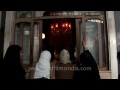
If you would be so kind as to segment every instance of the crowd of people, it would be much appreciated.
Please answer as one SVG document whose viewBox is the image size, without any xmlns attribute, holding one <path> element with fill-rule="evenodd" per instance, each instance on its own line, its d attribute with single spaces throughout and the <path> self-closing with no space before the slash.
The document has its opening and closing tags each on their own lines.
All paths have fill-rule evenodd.
<svg viewBox="0 0 120 90">
<path fill-rule="evenodd" d="M 40 57 L 38 61 L 37 63 L 36 61 L 34 73 L 31 74 L 33 74 L 31 78 L 34 79 L 100 79 L 100 77 L 98 67 L 91 53 L 86 48 L 86 44 L 87 43 L 83 42 L 84 51 L 83 52 L 80 56 L 80 60 L 73 64 L 71 60 L 70 59 L 70 55 L 67 49 L 65 49 L 65 48 L 61 50 L 58 57 L 59 57 L 59 61 L 56 59 L 52 60 L 50 59 L 54 59 L 52 57 L 51 51 L 46 49 L 41 52 Z M 3 76 L 0 76 L 1 78 L 12 79 L 26 79 L 25 77 L 26 73 L 23 67 L 22 68 L 21 60 L 23 55 L 22 50 L 22 48 L 18 45 L 13 45 L 9 46 L 3 59 L 0 64 L 1 75 Z M 63 67 L 68 66 L 72 67 L 72 65 L 78 68 L 79 70 L 73 70 L 71 72 L 73 73 L 69 73 L 70 71 L 71 70 L 66 70 L 61 71 L 62 73 L 59 72 L 59 70 L 51 69 L 51 67 L 55 67 L 58 66 L 61 65 Z M 80 70 L 81 67 L 90 67 L 90 70 L 85 70 L 87 71 Z M 70 78 L 67 78 L 68 77 Z"/>
</svg>

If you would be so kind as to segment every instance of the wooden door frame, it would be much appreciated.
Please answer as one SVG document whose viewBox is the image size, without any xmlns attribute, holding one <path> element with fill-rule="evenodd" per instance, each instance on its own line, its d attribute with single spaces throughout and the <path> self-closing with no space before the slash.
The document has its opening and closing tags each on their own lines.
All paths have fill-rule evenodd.
<svg viewBox="0 0 120 90">
<path fill-rule="evenodd" d="M 75 22 L 76 26 L 76 48 L 77 52 L 76 56 L 78 56 L 76 58 L 77 62 L 75 63 L 80 62 L 80 44 L 81 46 L 80 41 L 81 41 L 80 34 L 80 24 L 79 26 L 81 19 L 75 19 L 76 24 Z"/>
<path fill-rule="evenodd" d="M 43 25 L 43 20 L 39 20 L 39 56 L 42 51 L 42 37 Z"/>
<path fill-rule="evenodd" d="M 28 23 L 30 23 L 31 26 L 30 29 L 31 27 L 30 32 L 30 64 L 29 65 L 33 64 L 32 63 L 33 57 L 33 48 L 32 50 L 34 40 L 33 37 L 34 34 L 33 27 L 34 24 L 32 22 L 27 22 Z M 23 23 L 26 23 L 26 22 L 19 22 L 20 23 L 21 23 L 20 28 L 20 38 L 19 36 L 20 40 L 20 46 L 23 47 Z M 14 45 L 15 43 L 15 39 L 16 29 L 16 25 L 19 23 L 15 23 L 14 28 L 14 37 L 13 41 L 14 39 Z M 24 64 L 23 63 L 23 65 L 24 65 Z"/>
<path fill-rule="evenodd" d="M 80 18 L 71 17 L 74 19 L 75 19 L 75 23 L 76 33 L 76 43 L 77 57 L 76 59 L 77 61 L 80 60 L 80 32 L 79 21 L 83 20 L 82 19 L 80 15 Z M 40 26 L 39 31 L 39 36 L 40 34 L 39 39 L 39 51 L 40 49 L 39 53 L 41 53 L 42 49 L 42 38 L 43 24 L 43 20 L 49 19 L 48 20 L 52 19 L 56 19 L 58 18 L 49 17 L 45 17 L 47 18 L 37 19 L 36 20 L 39 24 L 40 25 L 39 28 Z M 61 16 L 61 20 L 63 18 L 68 18 L 70 17 Z M 82 26 L 83 28 L 83 25 Z"/>
<path fill-rule="evenodd" d="M 48 19 L 56 19 L 60 18 L 58 19 L 67 18 L 73 18 L 75 19 L 76 33 L 76 42 L 77 56 L 77 60 L 80 60 L 80 45 L 83 45 L 79 42 L 81 42 L 80 31 L 81 29 L 79 23 L 81 19 L 82 21 L 81 20 L 82 24 L 82 27 L 83 37 L 86 37 L 85 28 L 85 20 L 91 19 L 94 18 L 92 19 L 96 18 L 94 19 L 100 19 L 105 21 L 107 19 L 103 18 L 102 14 L 101 16 L 93 16 L 95 15 L 91 16 L 85 16 L 83 13 L 82 15 L 76 16 L 44 16 L 37 18 L 31 17 L 33 18 L 27 18 L 15 19 L 14 26 L 14 32 L 15 30 L 15 24 L 21 22 L 30 22 L 31 24 L 31 29 L 30 44 L 30 62 L 32 65 L 33 61 L 33 48 L 34 42 L 33 44 L 34 40 L 34 22 L 36 22 L 36 20 L 39 24 L 39 54 L 41 53 L 42 49 L 42 38 L 43 24 L 43 20 Z M 105 41 L 106 53 L 107 57 L 106 55 L 107 60 L 106 65 L 110 65 L 107 63 L 109 63 L 108 60 L 108 48 L 107 43 L 106 30 L 105 32 L 106 28 L 106 25 L 104 25 L 104 27 L 105 31 L 104 29 L 105 35 L 104 33 L 105 37 Z M 106 69 L 101 69 L 104 70 Z M 15 36 L 15 34 L 13 35 Z M 15 39 L 15 37 L 13 38 Z M 33 15 L 34 17 L 34 14 Z"/>
</svg>

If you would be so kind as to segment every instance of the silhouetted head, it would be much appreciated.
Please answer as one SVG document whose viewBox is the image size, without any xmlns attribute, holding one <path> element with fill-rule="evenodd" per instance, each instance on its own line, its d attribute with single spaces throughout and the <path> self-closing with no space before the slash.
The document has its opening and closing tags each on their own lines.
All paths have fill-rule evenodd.
<svg viewBox="0 0 120 90">
<path fill-rule="evenodd" d="M 67 64 L 67 63 L 71 63 L 70 59 L 70 55 L 68 51 L 65 49 L 63 49 L 60 53 L 60 63 Z"/>
<path fill-rule="evenodd" d="M 3 62 L 1 68 L 2 66 L 2 76 L 7 79 L 25 79 L 25 75 L 26 73 L 20 62 L 20 57 L 22 48 L 18 45 L 12 45 L 10 46 L 9 46 L 4 57 Z"/>
<path fill-rule="evenodd" d="M 7 63 L 8 62 L 10 64 L 16 63 L 20 63 L 20 53 L 22 49 L 19 45 L 13 45 L 9 46 L 4 57 L 4 61 Z"/>
</svg>

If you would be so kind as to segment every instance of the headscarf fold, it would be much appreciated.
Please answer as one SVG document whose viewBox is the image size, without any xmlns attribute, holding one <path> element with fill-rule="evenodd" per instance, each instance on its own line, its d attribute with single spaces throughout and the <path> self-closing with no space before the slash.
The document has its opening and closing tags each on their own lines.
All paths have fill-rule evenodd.
<svg viewBox="0 0 120 90">
<path fill-rule="evenodd" d="M 70 55 L 68 51 L 65 49 L 63 49 L 60 53 L 60 63 L 67 64 L 67 63 L 71 63 L 70 59 Z"/>
<path fill-rule="evenodd" d="M 44 78 L 42 77 L 50 79 L 50 65 L 51 53 L 49 51 L 45 50 L 46 51 L 42 51 L 40 57 L 40 58 L 36 65 L 35 71 L 34 78 Z"/>
</svg>

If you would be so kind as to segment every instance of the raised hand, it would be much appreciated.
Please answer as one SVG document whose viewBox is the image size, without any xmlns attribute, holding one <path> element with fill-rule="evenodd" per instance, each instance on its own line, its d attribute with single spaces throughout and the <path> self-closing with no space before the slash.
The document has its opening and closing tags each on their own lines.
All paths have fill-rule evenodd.
<svg viewBox="0 0 120 90">
<path fill-rule="evenodd" d="M 83 49 L 86 50 L 86 37 L 84 37 L 82 43 Z"/>
</svg>

